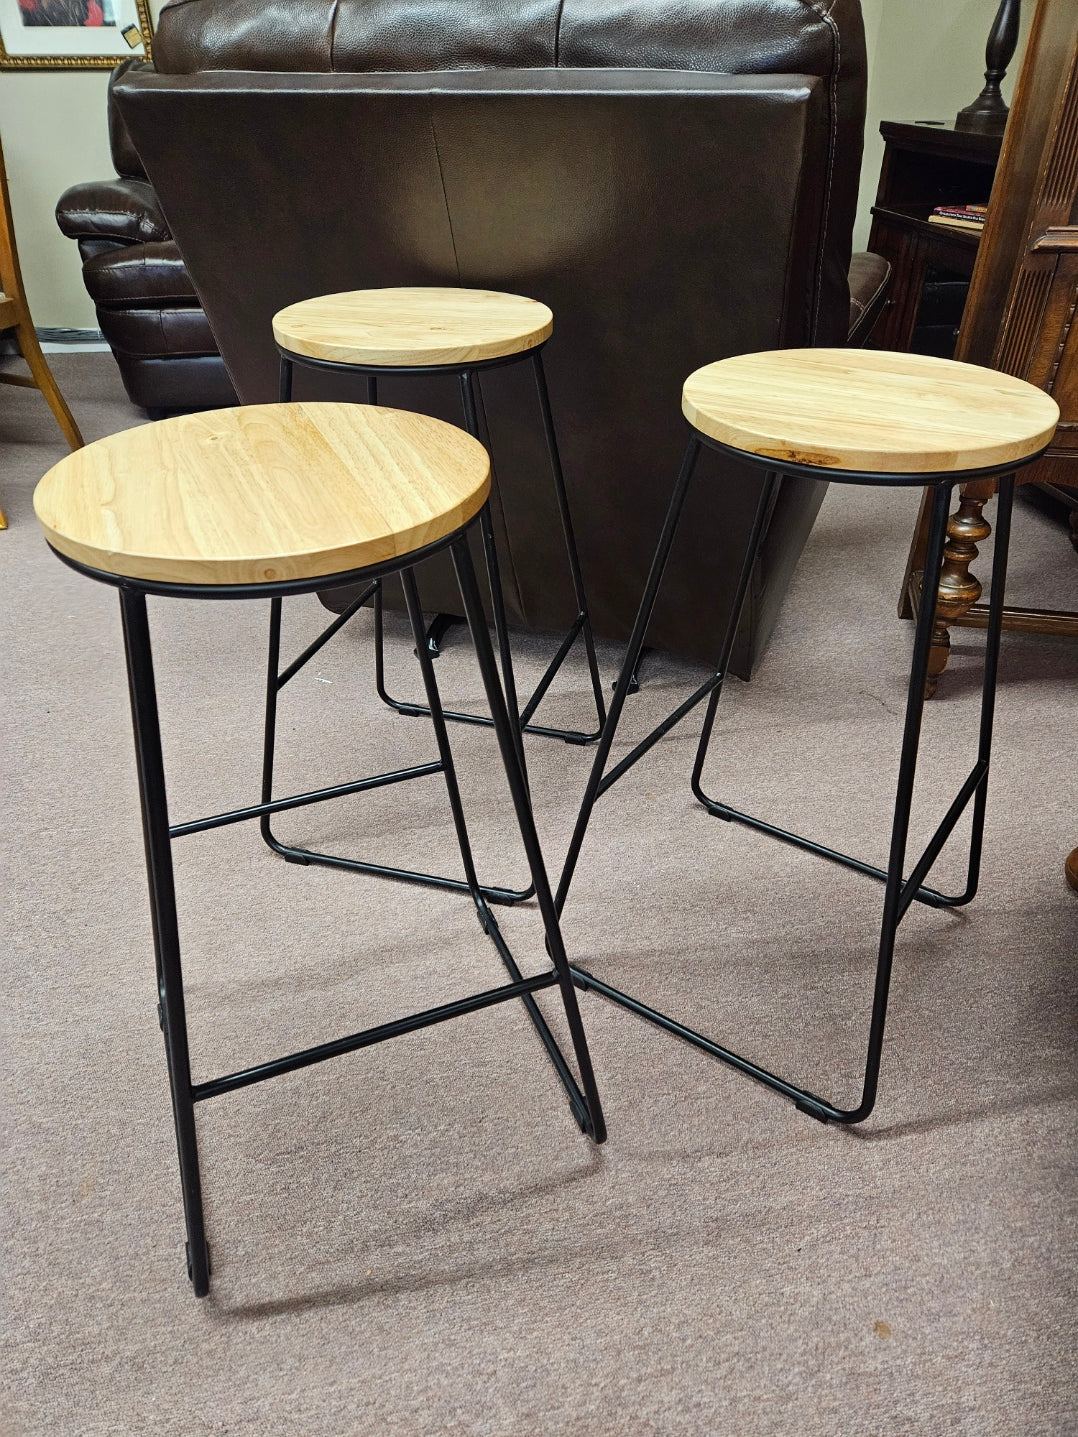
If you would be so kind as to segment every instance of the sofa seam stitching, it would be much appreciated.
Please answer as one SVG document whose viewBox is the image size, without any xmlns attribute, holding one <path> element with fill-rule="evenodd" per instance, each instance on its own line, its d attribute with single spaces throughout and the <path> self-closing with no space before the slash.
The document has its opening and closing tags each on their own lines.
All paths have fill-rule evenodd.
<svg viewBox="0 0 1078 1437">
<path fill-rule="evenodd" d="M 840 31 L 832 12 L 838 0 L 832 0 L 825 12 L 815 0 L 806 0 L 806 4 L 832 31 L 835 61 L 832 72 L 830 87 L 831 109 L 831 129 L 827 192 L 824 205 L 819 261 L 817 269 L 817 288 L 813 322 L 813 339 L 817 339 L 823 292 L 823 278 L 827 239 L 830 227 L 831 202 L 833 191 L 835 162 L 837 153 L 838 111 L 838 79 L 842 62 L 842 51 Z"/>
<path fill-rule="evenodd" d="M 336 31 L 340 10 L 340 0 L 334 0 L 329 32 L 329 51 L 328 56 L 330 73 L 335 73 L 335 49 Z"/>
<path fill-rule="evenodd" d="M 458 287 L 462 284 L 460 264 L 451 212 L 434 116 L 434 95 L 429 95 L 428 100 L 428 118 L 434 150 L 449 232 Z"/>
</svg>

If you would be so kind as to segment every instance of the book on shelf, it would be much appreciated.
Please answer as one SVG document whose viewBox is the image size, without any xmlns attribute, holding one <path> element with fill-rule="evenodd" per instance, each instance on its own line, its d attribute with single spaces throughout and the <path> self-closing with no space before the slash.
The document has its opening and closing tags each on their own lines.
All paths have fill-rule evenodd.
<svg viewBox="0 0 1078 1437">
<path fill-rule="evenodd" d="M 944 223 L 951 222 L 977 228 L 982 228 L 987 218 L 987 205 L 939 205 L 934 208 L 930 217 L 930 222 Z"/>
<path fill-rule="evenodd" d="M 930 224 L 962 230 L 967 232 L 980 233 L 984 231 L 984 222 L 969 218 L 955 217 L 935 213 L 928 217 Z"/>
<path fill-rule="evenodd" d="M 987 216 L 988 210 L 987 204 L 973 204 L 969 205 L 939 205 L 934 208 L 933 213 L 978 219 L 983 219 Z"/>
<path fill-rule="evenodd" d="M 940 225 L 978 234 L 983 230 L 987 217 L 987 204 L 976 205 L 944 205 L 936 206 L 928 219 L 930 224 Z"/>
</svg>

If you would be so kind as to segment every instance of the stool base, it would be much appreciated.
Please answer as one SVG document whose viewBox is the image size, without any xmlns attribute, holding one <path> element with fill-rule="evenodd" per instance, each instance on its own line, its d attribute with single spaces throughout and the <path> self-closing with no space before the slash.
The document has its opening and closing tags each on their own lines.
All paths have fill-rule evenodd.
<svg viewBox="0 0 1078 1437">
<path fill-rule="evenodd" d="M 777 1075 L 574 965 L 572 974 L 580 989 L 594 991 L 792 1100 L 799 1110 L 823 1122 L 860 1123 L 872 1113 L 877 1097 L 893 956 L 898 927 L 914 900 L 936 908 L 955 908 L 972 902 L 979 883 L 1006 575 L 1015 480 L 1013 471 L 1000 479 L 1000 500 L 986 648 L 977 761 L 921 856 L 906 874 L 906 853 L 934 616 L 928 605 L 918 615 L 910 677 L 888 865 L 885 870 L 729 807 L 702 790 L 702 777 L 730 655 L 780 479 L 755 457 L 739 452 L 735 456 L 766 471 L 716 672 L 608 772 L 606 765 L 703 443 L 731 454 L 723 445 L 694 434 L 683 462 L 599 745 L 557 892 L 559 912 L 563 909 L 596 801 L 706 697 L 708 704 L 691 779 L 693 796 L 713 815 L 748 827 L 884 883 L 885 889 L 872 1009 L 860 1102 L 853 1108 L 841 1108 L 805 1088 Z M 964 811 L 973 803 L 973 815 L 966 888 L 953 897 L 923 885 Z M 918 475 L 917 483 L 930 483 L 934 492 L 926 566 L 926 592 L 934 592 L 942 564 L 951 491 L 967 474 Z M 808 466 L 789 466 L 789 470 L 817 479 L 825 477 Z M 828 474 L 826 478 L 871 482 L 872 476 Z"/>
<path fill-rule="evenodd" d="M 138 770 L 156 967 L 158 1012 L 164 1039 L 177 1144 L 186 1231 L 187 1270 L 197 1297 L 207 1295 L 210 1277 L 195 1117 L 195 1104 L 388 1039 L 514 999 L 521 999 L 565 1090 L 577 1125 L 598 1144 L 605 1140 L 606 1128 L 555 906 L 535 828 L 521 755 L 519 729 L 510 716 L 486 626 L 466 534 L 464 529 L 440 546 L 450 549 L 544 930 L 552 967 L 540 975 L 524 977 L 503 937 L 476 875 L 456 774 L 431 658 L 423 642 L 423 619 L 412 569 L 400 570 L 439 754 L 437 763 L 277 801 L 269 798 L 273 767 L 266 765 L 262 804 L 170 828 L 146 595 L 161 588 L 103 574 L 94 575 L 119 587 Z M 511 981 L 501 986 L 197 1084 L 192 1080 L 171 846 L 174 838 L 254 817 L 266 826 L 272 812 L 436 771 L 443 774 L 465 873 L 465 887 Z M 210 592 L 203 597 L 256 597 L 260 592 L 271 598 L 270 693 L 267 709 L 266 751 L 272 754 L 276 692 L 329 637 L 325 633 L 282 674 L 277 674 L 281 586 L 264 585 L 256 591 Z M 536 1004 L 536 993 L 555 986 L 560 991 L 579 1080 Z M 377 578 L 395 566 L 355 576 Z M 174 585 L 172 591 L 197 596 Z"/>
</svg>

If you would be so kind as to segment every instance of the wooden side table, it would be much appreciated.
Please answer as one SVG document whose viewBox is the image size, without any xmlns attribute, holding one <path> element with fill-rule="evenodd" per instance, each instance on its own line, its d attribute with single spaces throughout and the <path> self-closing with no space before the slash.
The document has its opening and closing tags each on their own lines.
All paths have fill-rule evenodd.
<svg viewBox="0 0 1078 1437">
<path fill-rule="evenodd" d="M 988 203 L 1001 147 L 1001 138 L 929 125 L 883 122 L 880 127 L 886 146 L 868 248 L 890 261 L 894 274 L 890 301 L 873 334 L 872 347 L 893 351 L 932 353 L 944 358 L 952 358 L 957 331 L 981 236 L 977 233 L 929 223 L 929 217 L 936 205 Z"/>
</svg>

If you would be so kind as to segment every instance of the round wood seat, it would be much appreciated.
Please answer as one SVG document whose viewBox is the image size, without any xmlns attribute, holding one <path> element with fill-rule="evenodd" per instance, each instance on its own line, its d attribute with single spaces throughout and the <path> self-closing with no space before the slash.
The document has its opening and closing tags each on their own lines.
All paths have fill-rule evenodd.
<svg viewBox="0 0 1078 1437">
<path fill-rule="evenodd" d="M 51 545 L 59 552 L 97 571 L 141 580 L 188 585 L 240 585 L 287 582 L 354 571 L 398 558 L 453 534 L 481 510 L 489 491 L 489 459 L 482 445 L 459 429 L 427 416 L 376 407 L 334 403 L 296 403 L 210 411 L 144 425 L 98 441 L 66 457 L 41 479 L 34 496 L 35 510 Z"/>
<path fill-rule="evenodd" d="M 862 473 L 923 474 L 973 471 L 1025 460 L 1051 440 L 1061 416 L 1054 400 L 1043 391 L 1014 377 L 968 364 L 911 354 L 841 349 L 802 349 L 748 354 L 713 363 L 694 372 L 683 386 L 683 413 L 697 431 L 725 445 L 777 461 Z"/>
<path fill-rule="evenodd" d="M 512 294 L 465 288 L 405 287 L 354 291 L 308 299 L 284 308 L 273 317 L 273 334 L 279 347 L 290 354 L 336 363 L 393 367 L 458 365 L 512 356 L 533 349 L 550 336 L 554 317 L 545 304 Z"/>
</svg>

